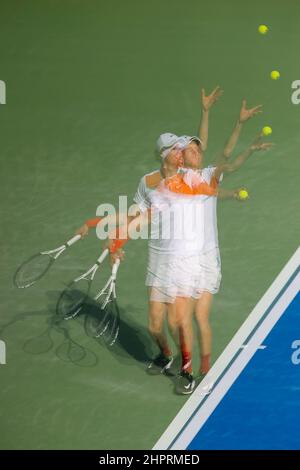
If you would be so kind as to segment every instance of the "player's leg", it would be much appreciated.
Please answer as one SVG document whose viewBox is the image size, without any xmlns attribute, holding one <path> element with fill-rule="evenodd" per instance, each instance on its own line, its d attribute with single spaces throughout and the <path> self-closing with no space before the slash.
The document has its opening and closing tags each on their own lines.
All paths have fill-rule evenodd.
<svg viewBox="0 0 300 470">
<path fill-rule="evenodd" d="M 202 290 L 201 294 L 196 304 L 195 313 L 199 329 L 201 358 L 200 356 L 200 378 L 209 371 L 210 366 L 212 343 L 212 331 L 210 323 L 210 315 L 213 299 L 213 295 L 217 293 L 219 289 L 221 280 L 221 265 L 219 249 L 216 248 L 204 254 L 200 258 L 200 263 L 202 274 L 201 290 Z"/>
<path fill-rule="evenodd" d="M 192 318 L 193 304 L 191 298 L 185 297 L 177 297 L 175 302 L 177 319 L 179 330 L 179 339 L 182 363 L 181 364 L 181 369 L 176 382 L 176 392 L 182 394 L 190 394 L 194 390 L 195 384 L 192 369 L 192 358 L 193 336 Z"/>
<path fill-rule="evenodd" d="M 164 322 L 166 310 L 166 307 L 164 303 L 153 301 L 149 301 L 149 331 L 152 337 L 158 346 L 160 350 L 164 355 L 169 356 L 173 354 L 168 343 L 166 335 L 164 331 Z"/>
<path fill-rule="evenodd" d="M 182 362 L 181 369 L 191 373 L 192 371 L 192 351 L 193 339 L 192 322 L 192 318 L 190 304 L 190 299 L 186 298 L 178 297 L 175 302 L 177 314 L 178 323 L 179 327 L 179 337 L 181 354 L 182 358 Z"/>
<path fill-rule="evenodd" d="M 176 309 L 176 307 L 175 303 L 168 303 L 166 304 L 167 308 L 167 322 L 169 331 L 176 345 L 179 353 L 180 350 L 179 331 L 179 324 Z"/>
<path fill-rule="evenodd" d="M 176 298 L 175 303 L 167 303 L 167 314 L 169 331 L 177 347 L 178 351 L 182 357 L 182 369 L 190 371 L 192 370 L 191 363 L 191 355 L 193 340 L 192 322 L 193 304 L 191 300 L 188 306 L 189 299 L 183 298 Z"/>
<path fill-rule="evenodd" d="M 149 300 L 149 330 L 150 334 L 159 348 L 160 352 L 149 365 L 147 371 L 152 374 L 156 374 L 165 372 L 172 365 L 173 359 L 172 351 L 168 342 L 168 340 L 164 330 L 164 323 L 166 312 L 166 305 L 161 302 Z"/>
<path fill-rule="evenodd" d="M 195 311 L 196 318 L 199 330 L 200 340 L 200 353 L 201 351 L 200 360 L 200 375 L 206 374 L 210 368 L 211 353 L 212 347 L 212 329 L 210 323 L 210 315 L 212 304 L 213 298 L 213 294 L 209 292 L 205 291 L 198 300 L 196 304 Z"/>
</svg>

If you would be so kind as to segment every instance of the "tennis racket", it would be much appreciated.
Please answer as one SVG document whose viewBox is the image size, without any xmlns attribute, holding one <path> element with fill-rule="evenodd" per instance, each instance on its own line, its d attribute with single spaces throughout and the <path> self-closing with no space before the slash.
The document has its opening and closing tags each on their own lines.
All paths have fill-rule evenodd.
<svg viewBox="0 0 300 470">
<path fill-rule="evenodd" d="M 88 297 L 91 287 L 93 281 L 96 273 L 102 263 L 107 256 L 110 250 L 105 249 L 92 267 L 87 271 L 83 274 L 72 281 L 62 293 L 57 303 L 56 311 L 59 316 L 67 320 L 73 318 L 79 313 Z"/>
<path fill-rule="evenodd" d="M 121 261 L 117 259 L 114 264 L 112 270 L 112 274 L 103 288 L 95 297 L 95 300 L 99 306 L 99 313 L 90 318 L 88 326 L 89 334 L 97 338 L 102 337 L 111 347 L 115 342 L 119 334 L 120 316 L 119 309 L 117 304 L 116 289 L 116 280 L 118 269 Z"/>
<path fill-rule="evenodd" d="M 76 235 L 64 244 L 57 248 L 52 250 L 39 252 L 31 257 L 22 264 L 17 270 L 13 278 L 15 286 L 19 288 L 27 288 L 31 286 L 45 275 L 53 264 L 64 251 L 78 241 L 81 237 L 80 235 Z"/>
</svg>

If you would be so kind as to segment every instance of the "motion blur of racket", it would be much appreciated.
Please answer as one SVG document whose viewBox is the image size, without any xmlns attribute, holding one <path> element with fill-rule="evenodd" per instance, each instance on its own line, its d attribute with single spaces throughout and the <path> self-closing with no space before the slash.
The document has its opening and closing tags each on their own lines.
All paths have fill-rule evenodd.
<svg viewBox="0 0 300 470">
<path fill-rule="evenodd" d="M 33 285 L 45 275 L 49 270 L 57 259 L 63 254 L 66 249 L 74 244 L 81 239 L 81 235 L 76 235 L 64 244 L 55 249 L 47 251 L 43 251 L 36 254 L 32 256 L 23 263 L 19 267 L 16 272 L 13 279 L 15 286 L 19 288 L 27 288 Z"/>
<path fill-rule="evenodd" d="M 82 309 L 87 300 L 97 271 L 109 253 L 115 253 L 123 247 L 127 243 L 128 239 L 117 239 L 112 241 L 110 248 L 106 248 L 102 253 L 93 266 L 80 276 L 73 280 L 62 293 L 58 300 L 56 310 L 57 314 L 67 320 L 76 317 Z M 120 260 L 118 259 L 116 271 L 117 272 Z M 95 296 L 96 301 L 100 296 Z"/>
<path fill-rule="evenodd" d="M 111 275 L 105 285 L 95 297 L 95 299 L 98 308 L 94 311 L 92 315 L 87 314 L 85 321 L 85 328 L 88 334 L 96 338 L 102 338 L 110 347 L 114 344 L 119 334 L 120 318 L 119 308 L 117 304 L 116 287 L 116 281 L 118 269 L 121 261 L 117 259 L 113 266 Z"/>
<path fill-rule="evenodd" d="M 81 310 L 88 297 L 95 275 L 99 268 L 102 263 L 105 259 L 109 253 L 109 249 L 107 247 L 102 253 L 93 266 L 80 276 L 74 279 L 66 288 L 62 293 L 59 298 L 57 304 L 56 311 L 59 316 L 67 320 L 72 318 L 76 316 Z"/>
<path fill-rule="evenodd" d="M 21 288 L 27 288 L 31 286 L 45 275 L 52 266 L 55 261 L 62 255 L 66 249 L 74 244 L 82 238 L 81 234 L 77 234 L 64 244 L 52 250 L 44 251 L 38 253 L 32 256 L 19 266 L 14 276 L 13 280 L 16 287 Z M 94 227 L 101 221 L 100 217 L 87 220 L 85 223 L 89 228 Z"/>
</svg>

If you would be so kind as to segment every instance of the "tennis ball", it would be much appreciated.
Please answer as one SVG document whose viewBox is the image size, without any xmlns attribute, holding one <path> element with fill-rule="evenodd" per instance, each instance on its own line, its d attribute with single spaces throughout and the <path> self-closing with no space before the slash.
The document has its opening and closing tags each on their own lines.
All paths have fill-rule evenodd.
<svg viewBox="0 0 300 470">
<path fill-rule="evenodd" d="M 264 25 L 260 25 L 258 28 L 259 33 L 263 35 L 267 34 L 269 30 L 268 26 Z"/>
<path fill-rule="evenodd" d="M 270 75 L 271 79 L 274 80 L 278 80 L 280 78 L 280 74 L 279 71 L 273 70 Z"/>
<path fill-rule="evenodd" d="M 241 189 L 238 194 L 240 200 L 245 200 L 249 198 L 249 195 L 246 189 Z"/>
<path fill-rule="evenodd" d="M 263 126 L 262 132 L 264 136 L 267 136 L 272 134 L 272 128 L 269 126 L 265 126 L 264 128 Z"/>
</svg>

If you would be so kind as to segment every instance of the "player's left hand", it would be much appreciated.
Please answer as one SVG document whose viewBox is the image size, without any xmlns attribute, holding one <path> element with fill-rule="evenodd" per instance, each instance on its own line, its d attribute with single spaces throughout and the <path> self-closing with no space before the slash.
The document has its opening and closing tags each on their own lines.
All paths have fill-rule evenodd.
<svg viewBox="0 0 300 470">
<path fill-rule="evenodd" d="M 233 195 L 234 193 L 234 197 L 237 201 L 241 202 L 245 202 L 249 200 L 249 196 L 244 198 L 240 196 L 240 192 L 243 191 L 247 191 L 245 187 L 241 187 L 237 189 L 235 189 Z"/>
<path fill-rule="evenodd" d="M 253 151 L 266 151 L 272 148 L 275 144 L 273 143 L 259 142 L 261 143 L 256 143 L 252 144 L 251 149 Z"/>
<path fill-rule="evenodd" d="M 259 105 L 249 109 L 246 108 L 246 101 L 244 98 L 242 102 L 242 107 L 241 107 L 239 119 L 240 123 L 244 123 L 256 115 L 262 112 L 262 105 Z"/>
<path fill-rule="evenodd" d="M 222 95 L 223 94 L 223 90 L 218 86 L 211 92 L 211 94 L 206 96 L 205 94 L 205 90 L 203 87 L 201 91 L 201 96 L 202 106 L 205 111 L 208 111 L 218 100 Z"/>
</svg>

